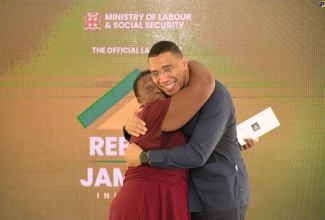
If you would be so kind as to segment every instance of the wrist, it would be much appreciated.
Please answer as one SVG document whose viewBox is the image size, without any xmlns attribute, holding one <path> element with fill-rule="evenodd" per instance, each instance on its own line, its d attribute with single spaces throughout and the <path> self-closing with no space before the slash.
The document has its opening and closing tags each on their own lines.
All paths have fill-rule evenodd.
<svg viewBox="0 0 325 220">
<path fill-rule="evenodd" d="M 139 157 L 141 164 L 141 165 L 146 166 L 150 165 L 150 151 L 146 150 L 144 150 L 140 153 Z"/>
</svg>

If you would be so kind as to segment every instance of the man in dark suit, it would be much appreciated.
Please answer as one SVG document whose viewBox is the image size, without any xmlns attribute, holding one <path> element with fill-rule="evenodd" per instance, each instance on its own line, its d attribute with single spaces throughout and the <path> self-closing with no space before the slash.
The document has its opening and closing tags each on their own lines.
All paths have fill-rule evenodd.
<svg viewBox="0 0 325 220">
<path fill-rule="evenodd" d="M 254 146 L 254 141 L 248 139 L 246 145 L 240 147 L 237 138 L 235 108 L 234 107 L 231 96 L 226 88 L 223 84 L 216 80 L 215 85 L 215 90 L 209 99 L 195 116 L 182 128 L 182 132 L 188 140 L 187 144 L 172 149 L 154 150 L 148 152 L 142 151 L 141 147 L 135 144 L 130 144 L 125 152 L 125 157 L 128 166 L 137 166 L 148 162 L 151 166 L 164 169 L 183 168 L 190 168 L 189 195 L 189 209 L 192 214 L 192 220 L 203 220 L 218 219 L 233 220 L 245 219 L 246 214 L 250 198 L 250 187 L 248 175 L 239 149 Z M 166 41 L 162 41 L 154 44 L 150 51 L 148 61 L 152 79 L 157 86 L 168 95 L 171 96 L 186 86 L 187 86 L 190 79 L 188 66 L 186 57 L 182 55 L 180 49 L 172 42 Z M 131 117 L 125 125 L 125 129 L 129 135 L 139 135 L 145 132 L 144 122 L 135 117 Z"/>
</svg>

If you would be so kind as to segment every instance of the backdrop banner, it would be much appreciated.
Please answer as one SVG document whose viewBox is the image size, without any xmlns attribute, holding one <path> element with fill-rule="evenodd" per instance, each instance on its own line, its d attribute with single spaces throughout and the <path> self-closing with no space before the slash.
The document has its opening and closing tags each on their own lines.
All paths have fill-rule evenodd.
<svg viewBox="0 0 325 220">
<path fill-rule="evenodd" d="M 0 161 L 1 183 L 0 219 L 36 219 L 103 220 L 108 218 L 110 204 L 122 185 L 126 169 L 124 151 L 128 144 L 123 135 L 122 127 L 134 110 L 139 107 L 132 90 L 133 81 L 140 71 L 147 69 L 147 57 L 152 45 L 161 40 L 169 40 L 175 42 L 189 60 L 198 60 L 207 66 L 218 80 L 225 84 L 232 95 L 236 109 L 237 125 L 270 106 L 282 125 L 260 137 L 259 142 L 252 148 L 242 152 L 251 182 L 251 200 L 246 219 L 325 219 L 325 149 L 325 39 L 325 5 L 323 1 L 246 1 L 204 0 L 198 1 L 156 0 L 140 1 L 132 0 L 106 1 L 102 0 L 86 1 L 41 1 L 5 0 L 0 3 L 1 30 L 0 65 L 0 116 L 1 148 Z"/>
</svg>

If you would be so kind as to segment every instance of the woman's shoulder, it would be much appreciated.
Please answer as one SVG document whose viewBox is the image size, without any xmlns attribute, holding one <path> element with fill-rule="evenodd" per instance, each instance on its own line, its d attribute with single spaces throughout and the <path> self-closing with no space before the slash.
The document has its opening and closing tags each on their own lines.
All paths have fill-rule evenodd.
<svg viewBox="0 0 325 220">
<path fill-rule="evenodd" d="M 161 108 L 165 106 L 167 106 L 168 108 L 171 98 L 172 97 L 168 97 L 168 98 L 161 100 L 154 101 L 146 104 L 143 106 L 143 110 L 148 109 L 157 108 Z"/>
</svg>

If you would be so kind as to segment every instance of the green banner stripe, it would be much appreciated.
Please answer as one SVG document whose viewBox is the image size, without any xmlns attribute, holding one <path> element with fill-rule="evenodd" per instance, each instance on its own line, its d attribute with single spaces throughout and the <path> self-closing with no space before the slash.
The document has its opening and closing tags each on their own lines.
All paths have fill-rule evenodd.
<svg viewBox="0 0 325 220">
<path fill-rule="evenodd" d="M 133 88 L 133 83 L 134 81 L 141 71 L 138 68 L 134 70 L 121 81 L 105 94 L 89 107 L 77 117 L 79 121 L 82 125 L 85 129 L 86 128 L 95 121 L 107 111 L 112 107 L 120 100 L 130 92 Z"/>
<path fill-rule="evenodd" d="M 124 160 L 95 160 L 91 162 L 100 163 L 126 163 L 126 161 Z"/>
</svg>

